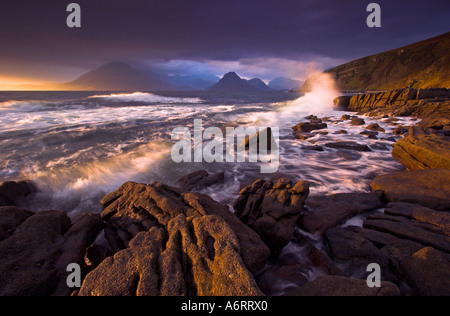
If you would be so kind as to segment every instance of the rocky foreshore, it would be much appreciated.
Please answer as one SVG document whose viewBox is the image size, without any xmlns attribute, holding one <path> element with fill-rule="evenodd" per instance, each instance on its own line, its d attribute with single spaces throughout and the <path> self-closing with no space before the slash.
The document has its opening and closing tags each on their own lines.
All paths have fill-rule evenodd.
<svg viewBox="0 0 450 316">
<path fill-rule="evenodd" d="M 347 110 L 370 111 L 395 123 L 395 115 L 399 115 L 399 98 L 406 98 L 407 107 L 410 101 L 429 102 L 425 109 L 413 108 L 407 114 L 435 120 L 437 116 L 429 116 L 427 111 L 433 107 L 439 114 L 439 124 L 405 127 L 403 138 L 395 143 L 392 155 L 406 167 L 403 171 L 376 176 L 371 182 L 372 192 L 363 192 L 310 195 L 310 183 L 283 178 L 273 181 L 261 179 L 242 189 L 233 206 L 234 212 L 206 195 L 195 192 L 197 188 L 222 181 L 224 174 L 210 175 L 203 170 L 182 177 L 175 187 L 156 182 L 148 184 L 128 182 L 102 199 L 103 210 L 100 214 L 86 213 L 71 219 L 63 210 L 48 210 L 35 213 L 22 208 L 38 189 L 30 182 L 3 182 L 0 188 L 0 295 L 77 295 L 81 296 L 126 295 L 234 295 L 238 296 L 281 295 L 390 295 L 450 295 L 450 190 L 448 101 L 424 101 L 425 92 L 409 89 L 398 93 L 373 97 L 353 97 L 336 102 Z M 293 127 L 293 134 L 300 146 L 315 133 L 327 128 L 328 118 L 311 117 Z M 360 137 L 376 137 L 382 128 L 376 124 L 366 124 L 362 118 L 348 115 L 341 120 L 365 128 Z M 67 265 L 76 262 L 81 268 L 82 283 L 80 288 L 67 288 Z M 326 143 L 325 147 L 357 153 L 372 150 L 365 145 L 347 141 Z M 381 268 L 381 288 L 369 288 L 366 283 L 367 265 L 377 263 Z M 317 145 L 309 144 L 305 150 L 320 150 Z M 290 246 L 299 249 L 297 253 L 286 251 Z M 384 101 L 365 102 L 365 98 Z"/>
<path fill-rule="evenodd" d="M 396 116 L 411 116 L 423 119 L 422 125 L 428 126 L 440 129 L 449 124 L 450 116 L 450 89 L 442 88 L 419 89 L 411 88 L 405 88 L 390 91 L 370 93 L 362 93 L 354 95 L 340 96 L 334 100 L 335 109 L 340 110 L 354 112 L 371 116 L 389 115 Z"/>
</svg>

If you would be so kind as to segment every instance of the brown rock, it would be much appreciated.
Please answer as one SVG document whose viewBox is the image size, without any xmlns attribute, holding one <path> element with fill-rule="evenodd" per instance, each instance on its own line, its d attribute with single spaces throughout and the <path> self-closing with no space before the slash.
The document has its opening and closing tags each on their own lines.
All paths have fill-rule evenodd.
<svg viewBox="0 0 450 316">
<path fill-rule="evenodd" d="M 105 229 L 105 235 L 111 246 L 116 245 L 116 251 L 127 247 L 129 243 L 138 233 L 149 230 L 154 227 L 167 227 L 170 220 L 183 213 L 188 218 L 199 216 L 214 215 L 222 217 L 235 233 L 240 243 L 240 253 L 245 264 L 252 272 L 256 272 L 263 267 L 269 255 L 269 251 L 267 247 L 261 240 L 258 234 L 245 225 L 232 213 L 224 206 L 205 195 L 197 193 L 187 193 L 182 190 L 159 183 L 154 183 L 147 185 L 127 182 L 114 192 L 104 197 L 101 202 L 105 208 L 101 214 L 102 218 L 107 222 L 107 229 Z"/>
<path fill-rule="evenodd" d="M 435 168 L 446 169 L 450 169 L 450 137 L 441 135 L 420 129 L 421 128 L 410 128 L 408 136 L 398 141 L 394 146 L 392 156 L 400 162 L 406 167 L 411 170 L 417 170 Z"/>
<path fill-rule="evenodd" d="M 70 221 L 65 212 L 61 211 L 42 211 L 29 217 L 15 230 L 14 234 L 0 243 L 0 253 L 2 254 L 0 260 L 0 295 L 15 295 L 19 296 L 50 295 L 53 291 L 58 282 L 57 273 L 54 264 L 57 260 L 59 256 L 61 248 L 65 240 L 62 235 L 69 229 Z"/>
<path fill-rule="evenodd" d="M 384 205 L 381 199 L 383 195 L 379 192 L 372 193 L 346 193 L 336 194 L 329 196 L 315 196 L 308 198 L 307 203 L 308 211 L 303 213 L 300 217 L 299 224 L 307 231 L 311 233 L 317 233 L 321 234 L 327 229 L 341 224 L 349 218 L 368 211 L 383 207 Z"/>
<path fill-rule="evenodd" d="M 263 271 L 262 273 L 258 275 L 257 280 L 258 285 L 265 295 L 272 296 L 278 296 L 284 294 L 309 282 L 305 275 L 308 275 L 308 267 L 298 261 L 296 257 L 291 254 L 287 254 L 279 257 L 275 263 Z"/>
<path fill-rule="evenodd" d="M 67 273 L 66 270 L 67 266 L 72 263 L 77 263 L 83 266 L 84 258 L 87 249 L 95 240 L 102 228 L 102 221 L 99 214 L 91 213 L 84 213 L 78 218 L 64 235 L 65 241 L 61 248 L 61 253 L 55 264 L 55 268 L 57 269 L 57 276 L 60 281 L 53 295 L 62 296 L 66 296 L 71 293 L 72 289 L 68 288 L 66 282 Z"/>
<path fill-rule="evenodd" d="M 280 179 L 274 184 L 270 181 L 258 180 L 251 185 L 241 190 L 240 195 L 234 204 L 235 214 L 246 224 L 257 232 L 265 243 L 269 246 L 273 255 L 278 255 L 281 250 L 292 238 L 296 222 L 303 208 L 304 203 L 309 193 L 309 183 L 304 181 L 297 182 L 294 186 L 291 180 L 285 179 Z"/>
<path fill-rule="evenodd" d="M 385 132 L 385 129 L 379 126 L 379 124 L 375 123 L 371 124 L 370 123 L 367 127 L 366 125 L 366 129 L 379 132 Z"/>
<path fill-rule="evenodd" d="M 431 89 L 423 89 L 420 99 L 416 96 L 418 95 L 417 89 L 411 88 L 407 88 L 384 92 L 360 94 L 352 96 L 344 96 L 336 98 L 334 101 L 336 110 L 340 110 L 363 113 L 374 113 L 377 115 L 382 113 L 397 116 L 413 116 L 423 118 L 442 118 L 449 117 L 450 113 L 449 100 L 449 93 L 450 89 L 446 89 L 446 92 L 438 92 Z"/>
<path fill-rule="evenodd" d="M 294 138 L 302 140 L 305 140 L 314 136 L 315 136 L 314 134 L 301 132 L 297 131 L 294 131 L 293 134 Z"/>
<path fill-rule="evenodd" d="M 400 216 L 404 217 L 408 219 L 415 220 L 421 223 L 424 223 L 436 226 L 442 229 L 442 231 L 445 235 L 450 236 L 450 214 L 446 212 L 441 212 L 437 211 L 421 206 L 417 204 L 397 202 L 393 202 L 388 204 L 385 209 L 384 213 L 387 215 L 396 216 Z"/>
<path fill-rule="evenodd" d="M 378 132 L 376 131 L 364 131 L 359 133 L 361 134 L 359 135 L 364 135 L 368 137 L 369 138 L 373 139 L 377 139 Z"/>
<path fill-rule="evenodd" d="M 6 239 L 0 242 L 0 295 L 34 296 L 57 295 L 69 295 L 72 290 L 66 286 L 66 279 L 68 274 L 66 270 L 69 263 L 76 263 L 83 267 L 83 259 L 85 250 L 95 239 L 100 229 L 101 222 L 98 214 L 84 214 L 72 225 L 65 211 L 48 210 L 36 213 L 9 207 L 10 212 L 17 212 L 12 221 L 9 215 L 5 223 L 17 225 L 14 231 L 10 231 Z"/>
<path fill-rule="evenodd" d="M 356 227 L 336 227 L 327 230 L 324 235 L 326 243 L 330 252 L 331 257 L 338 263 L 345 265 L 345 270 L 348 274 L 356 277 L 363 278 L 367 276 L 366 268 L 371 263 L 375 263 L 379 264 L 383 272 L 382 277 L 383 280 L 396 280 L 389 268 L 389 259 L 381 250 L 377 248 L 373 242 L 366 238 L 358 231 Z"/>
<path fill-rule="evenodd" d="M 261 295 L 252 276 L 243 263 L 240 255 L 239 242 L 234 233 L 221 217 L 213 215 L 199 215 L 188 218 L 182 213 L 169 221 L 165 227 L 153 227 L 146 232 L 139 233 L 130 243 L 130 247 L 119 252 L 103 261 L 97 268 L 87 275 L 79 292 L 78 296 L 132 296 L 151 296 L 160 295 L 164 296 L 195 295 L 203 296 L 248 295 Z"/>
<path fill-rule="evenodd" d="M 430 169 L 428 170 L 404 171 L 383 175 L 376 178 L 372 181 L 371 186 L 373 190 L 380 190 L 384 191 L 386 198 L 391 202 L 405 202 L 416 203 L 429 208 L 440 211 L 446 210 L 450 210 L 450 169 Z"/>
<path fill-rule="evenodd" d="M 319 118 L 315 117 L 314 117 L 310 119 L 310 124 L 318 124 L 323 123 L 323 120 Z"/>
<path fill-rule="evenodd" d="M 394 129 L 393 132 L 394 135 L 403 135 L 408 132 L 409 128 L 405 127 L 398 127 Z"/>
<path fill-rule="evenodd" d="M 391 234 L 400 238 L 411 240 L 426 246 L 430 246 L 443 251 L 450 252 L 450 239 L 447 234 L 450 227 L 444 227 L 444 228 L 428 223 L 423 218 L 422 221 L 408 219 L 401 216 L 392 216 L 384 214 L 375 214 L 367 218 L 364 222 L 364 227 L 367 228 L 372 229 Z"/>
<path fill-rule="evenodd" d="M 13 234 L 17 227 L 28 218 L 34 214 L 33 212 L 15 207 L 16 206 L 5 206 L 0 208 L 0 242 L 9 237 Z"/>
<path fill-rule="evenodd" d="M 9 181 L 0 183 L 0 206 L 20 206 L 24 204 L 26 198 L 37 191 L 36 186 L 30 181 L 24 181 L 18 182 Z"/>
<path fill-rule="evenodd" d="M 362 144 L 361 144 L 351 141 L 337 141 L 339 142 L 326 143 L 325 146 L 330 148 L 341 149 L 357 151 L 364 152 L 368 152 L 372 150 L 366 145 Z"/>
<path fill-rule="evenodd" d="M 351 125 L 355 125 L 357 126 L 366 124 L 365 123 L 365 121 L 363 119 L 359 118 L 355 117 L 357 118 L 352 118 L 352 119 L 350 123 Z"/>
<path fill-rule="evenodd" d="M 308 133 L 314 130 L 324 129 L 327 128 L 327 124 L 325 123 L 312 123 L 302 122 L 304 123 L 300 123 L 292 127 L 292 128 L 294 131 L 295 132 L 306 132 Z"/>
<path fill-rule="evenodd" d="M 324 151 L 323 147 L 322 147 L 318 145 L 306 145 L 308 146 L 304 146 L 300 147 L 304 150 L 315 151 Z"/>
<path fill-rule="evenodd" d="M 406 280 L 420 295 L 427 296 L 450 296 L 450 262 L 448 258 L 438 251 L 430 247 L 426 247 L 416 252 L 409 258 L 402 263 L 403 272 L 405 275 Z"/>
<path fill-rule="evenodd" d="M 214 175 L 210 175 L 206 170 L 201 170 L 188 174 L 177 180 L 176 184 L 181 188 L 188 191 L 196 190 L 204 188 L 220 183 L 224 181 L 224 173 L 222 172 L 218 173 Z"/>
</svg>

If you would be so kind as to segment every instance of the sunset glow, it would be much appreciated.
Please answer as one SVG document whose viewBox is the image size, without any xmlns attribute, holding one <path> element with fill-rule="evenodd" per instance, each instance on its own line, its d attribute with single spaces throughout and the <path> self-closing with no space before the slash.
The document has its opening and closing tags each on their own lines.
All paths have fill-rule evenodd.
<svg viewBox="0 0 450 316">
<path fill-rule="evenodd" d="M 0 76 L 0 90 L 11 90 L 15 91 L 34 90 L 59 90 L 55 84 L 48 83 L 31 78 L 17 77 L 4 76 Z"/>
</svg>

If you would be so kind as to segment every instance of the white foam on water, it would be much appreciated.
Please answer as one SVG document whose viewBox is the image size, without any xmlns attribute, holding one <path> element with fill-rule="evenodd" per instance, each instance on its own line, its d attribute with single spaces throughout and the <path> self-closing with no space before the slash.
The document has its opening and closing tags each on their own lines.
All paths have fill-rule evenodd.
<svg viewBox="0 0 450 316">
<path fill-rule="evenodd" d="M 88 212 L 99 211 L 100 205 L 95 204 L 106 194 L 115 190 L 127 181 L 144 182 L 149 178 L 151 173 L 158 172 L 159 163 L 168 159 L 170 149 L 168 144 L 155 141 L 142 146 L 133 151 L 116 155 L 104 160 L 83 164 L 66 164 L 64 160 L 69 160 L 62 158 L 48 164 L 43 170 L 23 170 L 23 178 L 33 178 L 41 191 L 33 202 L 35 206 L 41 204 L 40 209 L 46 209 L 50 208 L 71 210 L 70 215 L 75 216 L 82 212 Z"/>
<path fill-rule="evenodd" d="M 169 97 L 158 95 L 151 93 L 136 92 L 132 93 L 113 94 L 105 95 L 94 95 L 89 98 L 98 98 L 105 99 L 113 101 L 137 102 L 160 103 L 165 103 L 163 104 L 172 103 L 201 103 L 204 101 L 199 98 L 187 98 L 173 97 Z"/>
</svg>

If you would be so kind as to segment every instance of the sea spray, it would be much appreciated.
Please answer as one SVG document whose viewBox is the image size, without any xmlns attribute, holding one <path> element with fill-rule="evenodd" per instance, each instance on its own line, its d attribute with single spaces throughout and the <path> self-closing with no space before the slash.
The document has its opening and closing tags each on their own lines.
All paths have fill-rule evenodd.
<svg viewBox="0 0 450 316">
<path fill-rule="evenodd" d="M 277 126 L 284 125 L 288 122 L 297 123 L 307 115 L 311 114 L 318 115 L 327 113 L 333 110 L 333 100 L 340 95 L 333 78 L 330 74 L 316 71 L 311 74 L 305 83 L 306 89 L 307 89 L 304 95 L 292 101 L 288 101 L 285 105 L 279 108 L 278 111 L 269 112 L 248 116 L 253 118 L 253 124 L 260 125 L 266 124 L 270 126 Z"/>
<path fill-rule="evenodd" d="M 32 202 L 34 209 L 49 209 L 47 208 L 70 210 L 70 216 L 76 216 L 83 212 L 99 211 L 100 205 L 98 201 L 106 194 L 115 190 L 126 181 L 147 182 L 151 174 L 157 172 L 158 163 L 166 161 L 170 150 L 167 143 L 157 142 L 151 142 L 132 151 L 111 157 L 107 159 L 83 164 L 76 164 L 69 166 L 58 166 L 30 174 L 23 173 L 23 178 L 32 178 L 41 191 Z"/>
</svg>

